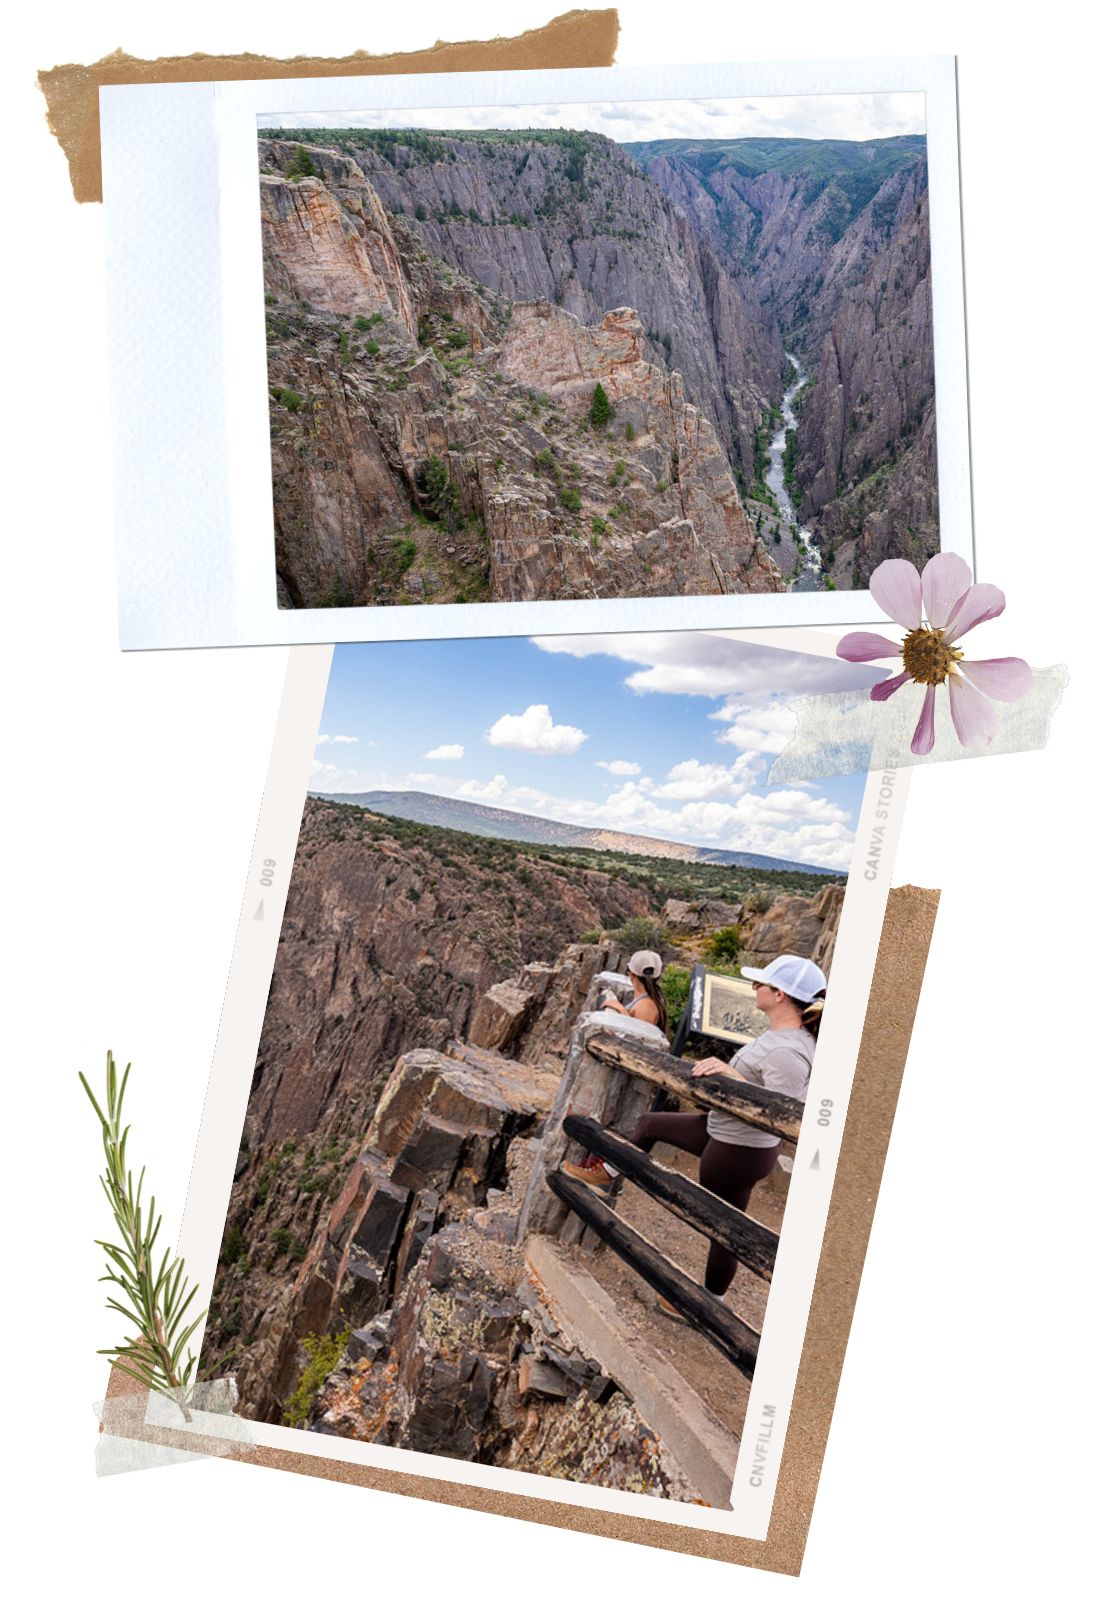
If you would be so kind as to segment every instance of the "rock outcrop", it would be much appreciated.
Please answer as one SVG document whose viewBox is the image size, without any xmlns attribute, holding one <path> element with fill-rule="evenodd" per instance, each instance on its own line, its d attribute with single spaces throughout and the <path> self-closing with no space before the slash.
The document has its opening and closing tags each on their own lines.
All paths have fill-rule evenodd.
<svg viewBox="0 0 1100 1600">
<path fill-rule="evenodd" d="M 753 958 L 765 963 L 780 954 L 793 954 L 809 958 L 829 974 L 844 898 L 843 886 L 827 885 L 813 898 L 790 895 L 777 896 L 768 910 L 751 918 L 745 925 L 744 936 L 746 951 L 751 951 Z M 746 954 L 744 960 L 749 963 L 750 957 Z"/>
</svg>

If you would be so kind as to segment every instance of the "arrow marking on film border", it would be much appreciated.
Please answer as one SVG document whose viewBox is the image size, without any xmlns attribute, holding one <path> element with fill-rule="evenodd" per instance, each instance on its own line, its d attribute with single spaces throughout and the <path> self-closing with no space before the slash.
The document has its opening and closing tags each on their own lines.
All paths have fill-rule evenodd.
<svg viewBox="0 0 1100 1600">
<path fill-rule="evenodd" d="M 820 1170 L 821 1163 L 820 1160 L 820 1152 L 817 1151 L 810 1163 L 810 1170 Z"/>
<path fill-rule="evenodd" d="M 264 901 L 261 899 L 253 916 L 253 920 L 264 921 Z"/>
</svg>

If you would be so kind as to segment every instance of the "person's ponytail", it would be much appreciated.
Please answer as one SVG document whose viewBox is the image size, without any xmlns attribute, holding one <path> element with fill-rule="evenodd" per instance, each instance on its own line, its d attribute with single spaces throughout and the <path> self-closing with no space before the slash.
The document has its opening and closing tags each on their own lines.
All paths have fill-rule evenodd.
<svg viewBox="0 0 1100 1600">
<path fill-rule="evenodd" d="M 657 1025 L 667 1034 L 668 1016 L 667 1003 L 659 979 L 648 972 L 638 975 L 646 996 L 654 1003 L 658 1014 Z"/>
<path fill-rule="evenodd" d="M 825 992 L 823 991 L 810 1002 L 792 1001 L 800 1015 L 800 1025 L 816 1041 L 818 1037 L 823 1012 L 825 997 Z"/>
</svg>

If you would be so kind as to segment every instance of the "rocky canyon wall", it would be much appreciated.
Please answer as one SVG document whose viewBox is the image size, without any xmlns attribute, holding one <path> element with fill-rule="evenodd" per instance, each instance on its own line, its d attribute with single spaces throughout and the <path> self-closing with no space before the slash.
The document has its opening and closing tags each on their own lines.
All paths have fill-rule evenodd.
<svg viewBox="0 0 1100 1600">
<path fill-rule="evenodd" d="M 515 303 L 429 254 L 408 219 L 388 213 L 354 161 L 339 152 L 312 148 L 309 174 L 294 175 L 299 146 L 271 139 L 262 144 L 261 206 L 264 234 L 277 570 L 281 604 L 296 606 L 779 591 L 783 580 L 746 517 L 719 433 L 648 339 L 636 308 L 617 307 L 590 326 L 549 300 Z M 615 414 L 599 427 L 587 415 L 598 380 L 612 388 Z"/>
</svg>

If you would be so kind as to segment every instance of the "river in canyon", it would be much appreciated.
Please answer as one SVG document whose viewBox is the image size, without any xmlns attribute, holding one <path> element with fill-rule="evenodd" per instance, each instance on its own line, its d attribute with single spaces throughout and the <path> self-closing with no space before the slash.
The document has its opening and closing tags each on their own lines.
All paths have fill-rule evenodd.
<svg viewBox="0 0 1100 1600">
<path fill-rule="evenodd" d="M 789 528 L 801 552 L 801 570 L 790 586 L 792 591 L 817 591 L 825 587 L 820 552 L 798 522 L 794 506 L 784 481 L 784 455 L 789 431 L 797 430 L 798 422 L 793 408 L 795 399 L 809 379 L 804 365 L 793 354 L 785 352 L 794 370 L 793 380 L 782 395 L 781 424 L 769 444 L 769 465 L 765 475 L 766 484 L 775 497 L 782 522 Z"/>
</svg>

